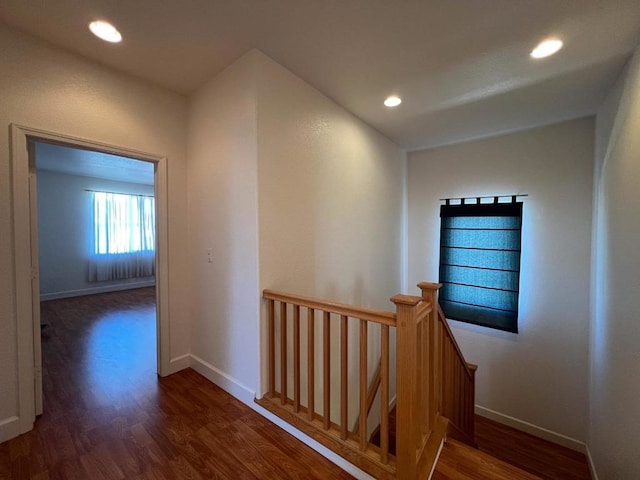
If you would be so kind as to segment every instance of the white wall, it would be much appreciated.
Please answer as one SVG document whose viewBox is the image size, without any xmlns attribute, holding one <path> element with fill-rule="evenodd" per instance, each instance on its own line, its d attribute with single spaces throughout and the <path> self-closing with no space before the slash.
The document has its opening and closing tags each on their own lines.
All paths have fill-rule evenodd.
<svg viewBox="0 0 640 480">
<path fill-rule="evenodd" d="M 136 278 L 102 282 L 89 282 L 88 277 L 88 263 L 93 249 L 93 206 L 91 194 L 85 190 L 98 190 L 133 194 L 154 195 L 154 185 L 147 185 L 38 170 L 37 175 L 38 205 L 38 238 L 40 290 L 41 300 L 101 292 L 136 286 L 153 285 L 155 277 Z"/>
<path fill-rule="evenodd" d="M 395 306 L 388 299 L 401 290 L 402 221 L 406 155 L 399 147 L 268 57 L 258 54 L 258 113 L 260 290 L 267 288 L 393 311 Z M 350 385 L 358 385 L 358 325 L 353 321 L 350 326 Z M 380 358 L 378 328 L 370 327 L 369 373 L 371 377 Z M 336 358 L 332 365 L 332 408 L 333 419 L 338 420 L 339 390 L 339 363 Z M 357 412 L 357 388 L 351 388 L 350 420 L 354 422 Z M 339 346 L 339 330 L 336 318 L 332 328 L 332 345 Z M 316 388 L 316 407 L 322 408 L 322 388 Z M 321 384 L 321 364 L 318 360 L 317 365 L 317 385 Z M 306 383 L 303 379 L 301 401 L 306 403 Z M 318 320 L 316 338 L 321 338 L 321 324 Z M 306 337 L 306 322 L 302 321 L 301 334 Z M 306 359 L 305 343 L 300 354 Z"/>
<path fill-rule="evenodd" d="M 0 138 L 0 366 L 0 436 L 17 413 L 17 398 L 15 284 L 13 269 L 10 176 L 9 124 L 14 123 L 168 157 L 169 239 L 169 275 L 171 279 L 169 307 L 172 358 L 187 353 L 189 346 L 186 225 L 186 157 L 186 102 L 185 98 L 61 51 L 31 37 L 0 26 L 0 63 L 2 70 L 0 77 L 0 125 L 4 133 Z"/>
<path fill-rule="evenodd" d="M 638 249 L 640 234 L 640 106 L 640 49 L 638 49 L 598 113 L 596 136 L 598 145 L 596 197 L 598 229 L 596 233 L 594 287 L 595 304 L 591 336 L 590 420 L 588 443 L 597 476 L 602 479 L 623 479 L 640 478 L 640 432 L 637 428 L 640 424 L 640 324 L 637 317 L 640 310 L 640 256 Z"/>
<path fill-rule="evenodd" d="M 568 444 L 577 448 L 584 441 L 587 421 L 590 249 L 592 201 L 593 118 L 587 118 L 492 138 L 410 153 L 408 169 L 409 248 L 409 285 L 424 280 L 437 281 L 439 254 L 439 198 L 466 197 L 502 194 L 528 193 L 524 206 L 519 325 L 520 334 L 512 334 L 452 321 L 453 330 L 468 361 L 479 364 L 476 386 L 476 403 L 480 406 L 577 440 Z M 527 425 L 516 423 L 521 429 Z"/>
<path fill-rule="evenodd" d="M 402 210 L 405 154 L 399 147 L 281 66 L 264 56 L 260 56 L 258 132 L 259 158 L 260 262 L 261 288 L 283 289 L 291 292 L 317 296 L 389 310 L 394 306 L 388 301 L 400 288 L 401 218 Z"/>
<path fill-rule="evenodd" d="M 251 400 L 259 382 L 259 340 L 258 244 L 256 99 L 254 57 L 250 52 L 198 90 L 190 97 L 188 150 L 189 154 L 188 192 L 189 196 L 189 242 L 192 296 L 191 314 L 192 320 L 191 351 L 194 361 L 193 366 L 210 378 L 242 398 Z M 209 248 L 212 253 L 212 264 L 206 260 Z"/>
<path fill-rule="evenodd" d="M 393 310 L 388 299 L 400 289 L 401 214 L 404 183 L 404 154 L 398 147 L 263 54 L 254 49 L 192 95 L 190 100 L 189 133 L 189 222 L 193 298 L 192 365 L 246 400 L 261 390 L 260 353 L 260 297 L 262 288 L 272 288 Z M 212 251 L 213 263 L 206 262 L 207 249 Z"/>
</svg>

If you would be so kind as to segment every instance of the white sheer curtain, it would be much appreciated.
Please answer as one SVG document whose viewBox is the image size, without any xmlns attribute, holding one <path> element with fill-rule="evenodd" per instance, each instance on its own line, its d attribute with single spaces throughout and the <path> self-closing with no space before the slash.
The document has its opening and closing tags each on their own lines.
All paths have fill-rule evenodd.
<svg viewBox="0 0 640 480">
<path fill-rule="evenodd" d="M 94 242 L 89 271 L 89 281 L 102 281 L 155 276 L 155 203 L 153 197 L 102 192 L 93 192 L 93 210 Z"/>
</svg>

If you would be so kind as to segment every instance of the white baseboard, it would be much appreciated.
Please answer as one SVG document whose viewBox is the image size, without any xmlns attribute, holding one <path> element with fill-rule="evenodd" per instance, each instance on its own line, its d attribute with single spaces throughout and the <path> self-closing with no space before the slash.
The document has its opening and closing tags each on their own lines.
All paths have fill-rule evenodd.
<svg viewBox="0 0 640 480">
<path fill-rule="evenodd" d="M 170 360 L 168 372 L 165 375 L 169 375 L 173 374 L 190 367 L 191 365 L 191 354 L 186 354 L 181 356 L 174 358 Z"/>
<path fill-rule="evenodd" d="M 24 430 L 22 423 L 19 417 L 13 416 L 2 420 L 0 420 L 0 443 L 1 443 L 16 437 L 28 430 Z"/>
<path fill-rule="evenodd" d="M 206 378 L 230 394 L 267 419 L 310 447 L 311 448 L 359 480 L 375 480 L 375 479 L 340 456 L 262 407 L 255 402 L 255 392 L 236 379 L 195 355 L 191 354 L 191 367 Z"/>
<path fill-rule="evenodd" d="M 359 480 L 374 480 L 376 479 L 360 469 L 326 447 L 305 434 L 254 402 L 252 402 L 251 408 L 308 446 Z"/>
<path fill-rule="evenodd" d="M 488 418 L 497 422 L 546 440 L 582 453 L 586 453 L 586 446 L 584 442 L 527 422 L 475 404 L 475 413 L 480 416 Z"/>
<path fill-rule="evenodd" d="M 190 366 L 199 373 L 212 382 L 242 402 L 251 407 L 256 393 L 248 387 L 244 385 L 239 381 L 202 359 L 191 353 L 191 361 Z"/>
<path fill-rule="evenodd" d="M 436 468 L 437 468 L 438 461 L 445 444 L 444 438 L 441 442 L 433 464 L 428 477 L 426 479 L 431 480 Z"/>
<path fill-rule="evenodd" d="M 593 480 L 599 480 L 593 459 L 588 445 L 589 444 L 585 445 L 586 449 L 586 455 L 591 475 L 592 479 Z"/>
<path fill-rule="evenodd" d="M 143 281 L 120 284 L 114 284 L 67 291 L 40 294 L 40 301 L 44 301 L 88 295 L 131 289 L 141 288 L 155 286 L 155 279 Z"/>
</svg>

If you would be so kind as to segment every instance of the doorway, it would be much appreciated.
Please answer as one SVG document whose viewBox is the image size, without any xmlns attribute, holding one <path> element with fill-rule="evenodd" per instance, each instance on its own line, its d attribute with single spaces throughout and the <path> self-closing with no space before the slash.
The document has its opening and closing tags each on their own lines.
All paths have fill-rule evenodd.
<svg viewBox="0 0 640 480">
<path fill-rule="evenodd" d="M 149 301 L 149 292 L 155 290 L 155 208 L 153 163 L 59 144 L 29 141 L 30 163 L 35 165 L 34 190 L 38 193 L 31 201 L 37 221 L 37 239 L 32 239 L 32 260 L 34 264 L 37 249 L 37 274 L 33 280 L 33 289 L 40 292 L 40 305 L 34 304 L 34 316 L 41 315 L 43 373 L 47 371 L 57 384 L 62 373 L 55 375 L 54 360 L 66 356 L 79 357 L 71 349 L 85 352 L 80 362 L 57 362 L 60 371 L 72 369 L 92 369 L 82 378 L 93 378 L 86 384 L 88 389 L 104 390 L 112 372 L 118 372 L 121 380 L 127 377 L 126 373 L 148 374 L 149 362 L 156 359 L 156 321 L 154 307 Z M 41 389 L 36 385 L 36 416 L 42 413 Z M 140 295 L 140 308 L 134 308 L 137 296 L 128 290 L 146 288 L 146 295 Z M 36 339 L 34 352 L 37 359 L 39 347 Z M 125 343 L 131 356 L 122 348 Z"/>
<path fill-rule="evenodd" d="M 38 256 L 37 153 L 38 149 L 61 149 L 94 155 L 101 158 L 106 167 L 117 167 L 112 163 L 114 158 L 125 158 L 130 161 L 142 162 L 138 166 L 151 168 L 151 189 L 155 202 L 153 209 L 155 217 L 155 247 L 153 256 L 155 265 L 156 343 L 156 373 L 161 376 L 168 374 L 169 358 L 169 334 L 167 308 L 168 287 L 167 282 L 166 159 L 160 156 L 133 151 L 84 139 L 12 125 L 12 174 L 14 225 L 14 251 L 16 275 L 16 297 L 18 336 L 19 422 L 21 433 L 31 429 L 36 415 L 42 413 L 42 364 L 40 334 L 41 330 L 40 314 L 40 260 Z M 75 289 L 76 294 L 86 293 L 81 291 L 85 285 Z M 82 192 L 89 197 L 92 192 Z"/>
</svg>

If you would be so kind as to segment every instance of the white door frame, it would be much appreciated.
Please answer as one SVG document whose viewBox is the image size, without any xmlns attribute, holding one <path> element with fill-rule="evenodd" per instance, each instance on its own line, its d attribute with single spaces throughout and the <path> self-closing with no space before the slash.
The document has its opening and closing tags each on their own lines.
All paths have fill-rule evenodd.
<svg viewBox="0 0 640 480">
<path fill-rule="evenodd" d="M 39 305 L 39 291 L 34 290 L 32 280 L 38 277 L 37 255 L 31 255 L 38 245 L 32 245 L 32 241 L 38 233 L 31 230 L 37 226 L 36 209 L 29 191 L 30 175 L 28 141 L 42 141 L 123 156 L 154 163 L 156 210 L 156 303 L 157 347 L 157 372 L 161 377 L 170 374 L 170 339 L 168 301 L 168 246 L 167 157 L 137 151 L 62 134 L 11 124 L 11 169 L 13 232 L 13 247 L 18 358 L 18 418 L 13 419 L 20 434 L 32 429 L 38 407 L 36 389 L 42 387 L 37 382 L 37 372 L 41 367 L 39 314 L 34 313 L 34 305 Z"/>
</svg>

